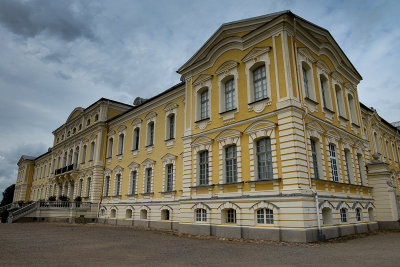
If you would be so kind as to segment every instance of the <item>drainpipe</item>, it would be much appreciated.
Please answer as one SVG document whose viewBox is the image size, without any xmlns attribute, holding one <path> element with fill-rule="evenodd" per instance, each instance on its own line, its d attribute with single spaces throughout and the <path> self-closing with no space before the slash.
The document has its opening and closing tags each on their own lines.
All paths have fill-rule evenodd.
<svg viewBox="0 0 400 267">
<path fill-rule="evenodd" d="M 323 236 L 320 221 L 320 215 L 318 195 L 317 190 L 313 188 L 312 187 L 311 172 L 309 156 L 309 151 L 307 143 L 308 141 L 306 126 L 305 121 L 306 117 L 308 113 L 308 109 L 306 105 L 305 106 L 303 97 L 304 98 L 302 90 L 298 90 L 300 99 L 301 105 L 305 112 L 302 116 L 303 125 L 303 129 L 305 137 L 306 147 L 305 145 L 306 153 L 306 158 L 308 173 L 309 187 L 312 192 L 313 192 L 315 201 L 317 221 L 318 231 L 318 240 L 320 241 L 324 241 L 325 239 L 324 234 Z M 294 54 L 296 76 L 298 87 L 299 88 L 300 83 L 299 78 L 298 67 L 297 63 L 298 63 L 297 53 L 296 34 L 296 17 L 294 17 L 294 39 L 293 44 L 295 53 Z"/>
</svg>

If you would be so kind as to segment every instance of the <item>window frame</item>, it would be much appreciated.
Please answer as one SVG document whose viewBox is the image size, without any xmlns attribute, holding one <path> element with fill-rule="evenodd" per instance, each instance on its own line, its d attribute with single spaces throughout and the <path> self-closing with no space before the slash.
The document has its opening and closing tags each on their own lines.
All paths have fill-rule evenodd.
<svg viewBox="0 0 400 267">
<path fill-rule="evenodd" d="M 198 222 L 207 222 L 207 210 L 203 208 L 199 208 L 195 210 L 195 221 Z"/>
<path fill-rule="evenodd" d="M 334 182 L 339 182 L 339 176 L 338 163 L 336 153 L 336 145 L 330 142 L 328 147 L 329 149 L 329 157 L 331 170 L 332 180 Z"/>
<path fill-rule="evenodd" d="M 224 148 L 224 166 L 225 182 L 226 184 L 239 182 L 238 181 L 238 176 L 237 155 L 237 148 L 236 144 L 232 144 L 225 147 Z M 230 149 L 232 149 L 232 157 L 228 157 L 228 154 Z M 228 170 L 228 166 L 232 166 L 232 168 Z"/>
<path fill-rule="evenodd" d="M 199 170 L 198 174 L 198 185 L 208 185 L 210 180 L 209 179 L 209 151 L 207 150 L 203 150 L 198 153 L 198 166 Z M 205 156 L 205 161 L 202 161 L 202 156 L 203 152 Z"/>
<path fill-rule="evenodd" d="M 274 223 L 274 213 L 272 209 L 265 208 L 261 208 L 256 210 L 256 220 L 257 224 L 269 225 L 273 225 Z"/>
<path fill-rule="evenodd" d="M 273 168 L 272 151 L 272 147 L 271 138 L 269 137 L 263 137 L 256 139 L 254 142 L 255 152 L 256 174 L 256 180 L 269 180 L 273 179 Z M 261 155 L 265 155 L 265 177 L 260 177 L 261 173 L 260 170 L 261 166 L 260 161 L 260 157 Z M 265 151 L 259 151 L 259 143 L 264 140 L 265 140 L 265 144 L 264 145 Z"/>
</svg>

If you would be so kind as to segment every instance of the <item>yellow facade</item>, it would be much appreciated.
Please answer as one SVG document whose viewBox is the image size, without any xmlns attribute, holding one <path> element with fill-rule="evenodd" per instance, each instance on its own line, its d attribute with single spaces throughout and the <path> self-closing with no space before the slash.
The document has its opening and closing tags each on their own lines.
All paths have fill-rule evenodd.
<svg viewBox="0 0 400 267">
<path fill-rule="evenodd" d="M 312 241 L 324 234 L 327 238 L 375 229 L 379 220 L 391 225 L 398 219 L 399 157 L 400 136 L 397 129 L 384 121 L 372 110 L 359 105 L 357 86 L 362 78 L 326 30 L 310 23 L 287 11 L 250 19 L 224 24 L 179 71 L 182 82 L 159 95 L 131 106 L 102 99 L 85 109 L 78 108 L 73 111 L 65 124 L 54 131 L 54 146 L 45 154 L 31 161 L 35 170 L 26 190 L 29 201 L 35 201 L 53 196 L 66 195 L 71 200 L 78 196 L 96 205 L 98 222 L 177 230 L 181 232 L 208 235 L 296 241 Z M 391 185 L 389 198 L 375 188 L 386 184 L 385 176 L 390 177 Z M 375 132 L 384 143 L 374 145 Z M 379 211 L 379 205 L 389 207 Z M 384 156 L 382 162 L 376 152 Z"/>
</svg>

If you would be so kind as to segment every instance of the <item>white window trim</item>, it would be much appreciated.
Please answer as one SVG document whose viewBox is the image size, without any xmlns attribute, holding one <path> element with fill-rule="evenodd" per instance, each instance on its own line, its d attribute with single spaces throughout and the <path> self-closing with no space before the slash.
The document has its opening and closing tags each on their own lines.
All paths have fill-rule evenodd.
<svg viewBox="0 0 400 267">
<path fill-rule="evenodd" d="M 212 85 L 211 81 L 213 76 L 211 75 L 201 74 L 193 83 L 193 85 L 195 93 L 196 100 L 195 115 L 195 127 L 204 130 L 209 123 L 211 122 L 212 110 L 211 100 L 212 90 Z M 201 94 L 204 90 L 208 90 L 208 119 L 201 119 Z"/>
<path fill-rule="evenodd" d="M 168 153 L 161 158 L 161 159 L 163 163 L 163 192 L 173 192 L 176 188 L 176 162 L 177 156 Z M 170 164 L 172 164 L 173 168 L 173 186 L 172 191 L 167 191 L 167 177 L 166 166 Z"/>
<path fill-rule="evenodd" d="M 270 65 L 270 59 L 269 55 L 270 47 L 256 47 L 249 52 L 242 60 L 245 64 L 245 69 L 247 85 L 248 105 L 248 110 L 253 111 L 257 113 L 263 112 L 266 106 L 270 106 L 272 102 L 271 99 L 271 88 Z M 267 98 L 259 100 L 255 103 L 253 76 L 253 70 L 263 65 L 265 66 L 267 87 Z"/>
<path fill-rule="evenodd" d="M 229 122 L 234 121 L 234 114 L 239 112 L 238 86 L 238 62 L 230 60 L 224 63 L 217 69 L 216 74 L 218 79 L 219 95 L 219 118 L 222 118 L 225 123 Z M 234 81 L 235 91 L 235 108 L 227 112 L 225 104 L 225 82 L 231 79 L 232 77 Z"/>
<path fill-rule="evenodd" d="M 146 115 L 146 149 L 148 154 L 151 153 L 153 148 L 156 144 L 156 139 L 157 141 L 156 134 L 156 121 L 157 113 L 153 112 L 151 112 Z M 150 139 L 149 125 L 152 121 L 154 124 L 153 140 L 153 144 L 149 144 L 150 140 L 149 137 Z"/>
<path fill-rule="evenodd" d="M 132 121 L 132 146 L 131 148 L 133 157 L 136 157 L 138 153 L 139 150 L 140 152 L 140 147 L 142 131 L 141 127 L 142 123 L 142 119 L 139 118 Z M 134 149 L 135 141 L 135 129 L 138 128 L 139 130 L 139 140 L 138 149 L 136 150 Z"/>
<path fill-rule="evenodd" d="M 128 195 L 133 196 L 139 195 L 138 194 L 138 189 L 139 171 L 139 166 L 141 165 L 135 162 L 132 162 L 129 166 L 128 164 L 129 172 L 129 188 Z M 135 194 L 132 195 L 132 186 L 133 186 L 132 182 L 133 180 L 132 173 L 135 172 L 136 170 L 136 177 L 135 190 Z"/>
<path fill-rule="evenodd" d="M 143 168 L 143 194 L 153 194 L 154 192 L 153 183 L 154 185 L 154 169 L 155 161 L 151 159 L 147 158 L 146 160 L 142 162 Z M 146 190 L 147 178 L 147 169 L 148 169 L 151 168 L 152 170 L 151 183 L 151 187 L 148 193 Z"/>
<path fill-rule="evenodd" d="M 178 120 L 177 121 L 178 116 L 177 115 L 177 111 L 178 105 L 175 103 L 170 103 L 164 108 L 165 114 L 165 145 L 169 148 L 173 146 L 177 138 L 176 133 L 177 124 Z M 173 138 L 170 138 L 169 135 L 169 117 L 172 113 L 174 116 L 174 127 L 173 132 L 174 130 L 174 134 Z"/>
<path fill-rule="evenodd" d="M 192 180 L 192 186 L 196 186 L 200 185 L 199 181 L 200 177 L 199 160 L 199 153 L 206 150 L 208 151 L 208 161 L 209 159 L 208 166 L 209 170 L 208 171 L 208 180 L 209 178 L 208 184 L 211 185 L 212 183 L 212 157 L 213 159 L 212 152 L 212 142 L 213 140 L 207 137 L 202 136 L 198 138 L 191 144 L 192 148 L 192 153 L 193 163 L 194 173 L 196 174 L 195 179 Z M 211 187 L 210 190 L 212 190 Z"/>
</svg>

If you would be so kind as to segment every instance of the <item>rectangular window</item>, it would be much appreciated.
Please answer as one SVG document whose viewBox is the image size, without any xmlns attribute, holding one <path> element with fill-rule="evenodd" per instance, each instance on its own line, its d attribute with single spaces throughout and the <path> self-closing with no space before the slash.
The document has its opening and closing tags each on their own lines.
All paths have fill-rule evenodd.
<svg viewBox="0 0 400 267">
<path fill-rule="evenodd" d="M 137 176 L 137 171 L 133 171 L 132 173 L 131 171 L 131 193 L 132 195 L 136 194 L 136 190 Z"/>
<path fill-rule="evenodd" d="M 363 164 L 362 155 L 360 154 L 357 155 L 358 167 L 360 179 L 360 183 L 363 184 L 363 179 L 362 166 Z"/>
<path fill-rule="evenodd" d="M 172 191 L 173 189 L 173 164 L 168 164 L 166 168 L 166 191 Z"/>
<path fill-rule="evenodd" d="M 109 196 L 110 181 L 110 177 L 108 175 L 106 178 L 105 185 L 105 189 L 104 196 Z"/>
<path fill-rule="evenodd" d="M 149 146 L 154 145 L 154 123 L 150 123 L 149 126 L 149 142 L 148 144 Z"/>
<path fill-rule="evenodd" d="M 175 121 L 175 117 L 174 115 L 170 115 L 169 118 L 169 139 L 173 139 L 174 137 Z"/>
<path fill-rule="evenodd" d="M 256 142 L 257 165 L 258 177 L 259 180 L 272 179 L 273 177 L 272 156 L 271 146 L 271 142 L 270 138 L 262 138 Z"/>
<path fill-rule="evenodd" d="M 236 210 L 232 209 L 228 209 L 226 212 L 226 223 L 236 223 Z"/>
<path fill-rule="evenodd" d="M 134 136 L 133 140 L 134 140 L 133 150 L 138 150 L 139 148 L 139 142 L 140 132 L 140 128 L 136 128 L 134 131 Z"/>
<path fill-rule="evenodd" d="M 117 196 L 121 195 L 121 174 L 117 174 L 116 176 L 115 191 L 115 195 Z"/>
<path fill-rule="evenodd" d="M 226 179 L 226 183 L 232 183 L 237 182 L 237 162 L 236 145 L 233 145 L 225 148 L 225 167 Z"/>
<path fill-rule="evenodd" d="M 307 70 L 304 66 L 302 69 L 303 75 L 303 81 L 304 85 L 305 95 L 307 98 L 310 98 L 309 91 L 309 87 L 307 74 Z"/>
<path fill-rule="evenodd" d="M 234 83 L 234 79 L 230 80 L 225 83 L 225 111 L 227 111 L 235 109 L 235 92 Z"/>
<path fill-rule="evenodd" d="M 207 185 L 209 182 L 209 163 L 208 152 L 207 150 L 205 151 L 200 152 L 199 157 L 199 185 Z"/>
<path fill-rule="evenodd" d="M 204 119 L 209 118 L 209 105 L 208 90 L 203 91 L 200 96 L 201 100 L 201 104 L 200 113 L 201 114 L 200 119 Z"/>
<path fill-rule="evenodd" d="M 87 151 L 85 150 L 87 150 L 87 146 L 85 145 L 83 146 L 82 157 L 82 164 L 85 163 Z M 59 168 L 60 162 L 60 157 L 58 161 L 58 167 L 56 168 Z"/>
<path fill-rule="evenodd" d="M 145 193 L 151 193 L 151 188 L 152 172 L 152 168 L 148 168 L 147 170 L 146 168 L 146 188 Z"/>
<path fill-rule="evenodd" d="M 337 167 L 337 162 L 336 157 L 335 146 L 333 144 L 329 144 L 329 151 L 330 161 L 332 176 L 333 181 L 338 182 L 339 180 L 338 172 Z"/>
<path fill-rule="evenodd" d="M 260 67 L 253 71 L 253 76 L 254 96 L 254 100 L 256 101 L 267 98 L 267 89 L 266 76 L 266 72 L 265 65 L 264 65 Z"/>
<path fill-rule="evenodd" d="M 204 209 L 197 209 L 196 212 L 196 221 L 201 222 L 206 222 L 207 220 L 207 211 Z"/>
<path fill-rule="evenodd" d="M 91 178 L 88 178 L 87 181 L 86 196 L 89 197 L 90 196 L 91 182 Z"/>
<path fill-rule="evenodd" d="M 315 140 L 311 139 L 311 148 L 313 164 L 314 174 L 314 178 L 316 179 L 320 179 L 319 174 L 318 163 L 317 150 L 317 146 Z"/>
<path fill-rule="evenodd" d="M 79 185 L 78 196 L 82 196 L 83 181 L 81 178 L 79 181 Z M 56 195 L 56 188 L 54 184 L 54 186 L 53 195 Z"/>
<path fill-rule="evenodd" d="M 344 151 L 345 157 L 345 164 L 347 173 L 347 177 L 349 185 L 351 182 L 352 184 L 352 179 L 351 179 L 352 174 L 350 168 L 350 164 L 349 166 L 351 159 L 350 154 L 351 153 L 347 150 Z"/>
</svg>

